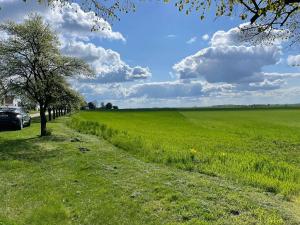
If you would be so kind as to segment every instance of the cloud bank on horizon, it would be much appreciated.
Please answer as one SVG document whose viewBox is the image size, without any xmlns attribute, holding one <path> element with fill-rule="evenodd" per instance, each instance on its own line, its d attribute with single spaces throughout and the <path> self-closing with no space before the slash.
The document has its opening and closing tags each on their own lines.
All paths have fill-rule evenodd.
<svg viewBox="0 0 300 225">
<path fill-rule="evenodd" d="M 242 104 L 268 102 L 282 103 L 286 101 L 295 101 L 300 91 L 296 88 L 288 85 L 289 80 L 299 80 L 300 72 L 271 72 L 264 69 L 285 62 L 288 67 L 300 66 L 300 55 L 290 55 L 283 61 L 282 41 L 278 41 L 274 46 L 252 45 L 241 40 L 241 32 L 237 27 L 224 31 L 219 30 L 210 35 L 206 33 L 198 38 L 209 45 L 200 49 L 195 53 L 175 62 L 170 69 L 175 76 L 165 80 L 153 81 L 158 78 L 160 74 L 152 74 L 150 67 L 137 65 L 132 66 L 125 62 L 117 51 L 101 46 L 100 40 L 117 41 L 126 45 L 127 40 L 121 32 L 114 31 L 109 23 L 101 18 L 96 17 L 93 12 L 85 12 L 75 3 L 50 8 L 44 5 L 33 2 L 21 3 L 17 0 L 0 0 L 0 4 L 3 10 L 0 14 L 0 21 L 12 20 L 20 22 L 32 12 L 37 12 L 42 15 L 49 24 L 58 32 L 61 43 L 61 50 L 65 54 L 81 58 L 88 62 L 96 71 L 96 76 L 90 79 L 80 78 L 71 80 L 73 87 L 86 96 L 88 100 L 112 101 L 123 106 L 131 107 L 160 106 L 163 101 L 164 106 L 185 106 L 223 104 Z M 183 44 L 197 44 L 197 36 L 194 36 Z M 162 39 L 178 37 L 177 33 L 166 36 L 163 34 Z M 93 32 L 91 30 L 95 24 L 104 28 Z M 6 34 L 0 34 L 4 39 Z"/>
</svg>

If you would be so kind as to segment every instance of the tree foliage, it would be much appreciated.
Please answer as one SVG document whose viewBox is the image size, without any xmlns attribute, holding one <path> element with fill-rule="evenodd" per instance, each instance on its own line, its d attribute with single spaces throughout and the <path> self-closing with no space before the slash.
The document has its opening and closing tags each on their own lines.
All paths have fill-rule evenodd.
<svg viewBox="0 0 300 225">
<path fill-rule="evenodd" d="M 0 30 L 5 32 L 10 36 L 6 39 L 0 41 L 0 78 L 5 89 L 9 90 L 13 92 L 27 97 L 38 104 L 40 109 L 41 123 L 41 136 L 46 135 L 46 117 L 45 113 L 48 107 L 59 99 L 66 89 L 61 85 L 66 83 L 65 78 L 78 74 L 92 74 L 90 67 L 83 61 L 73 57 L 63 56 L 60 51 L 58 38 L 54 32 L 50 29 L 49 25 L 44 23 L 41 17 L 37 15 L 32 15 L 23 23 L 19 24 L 12 22 L 8 22 L 0 25 Z"/>
<path fill-rule="evenodd" d="M 273 41 L 272 40 L 278 35 L 283 34 L 277 32 L 275 37 L 271 30 L 284 30 L 289 32 L 289 39 L 293 42 L 298 42 L 299 40 L 300 0 L 173 0 L 161 0 L 162 2 L 174 4 L 179 10 L 187 15 L 195 11 L 199 14 L 201 20 L 205 19 L 209 10 L 214 9 L 216 17 L 229 16 L 238 16 L 243 20 L 248 22 L 252 25 L 240 28 L 246 32 L 248 37 L 252 38 L 261 34 L 265 34 L 258 37 Z M 136 3 L 142 1 L 132 0 L 84 0 L 79 2 L 74 0 L 49 0 L 47 1 L 50 5 L 55 2 L 69 3 L 76 2 L 80 4 L 84 11 L 93 11 L 98 16 L 107 20 L 119 19 L 119 13 L 126 13 L 136 10 Z M 103 29 L 96 25 L 92 30 Z"/>
<path fill-rule="evenodd" d="M 95 102 L 89 102 L 88 104 L 88 108 L 91 110 L 95 110 L 96 109 L 96 105 Z"/>
<path fill-rule="evenodd" d="M 105 106 L 105 107 L 107 110 L 111 110 L 113 107 L 112 103 L 108 102 Z"/>
<path fill-rule="evenodd" d="M 266 40 L 272 41 L 284 33 L 286 38 L 288 38 L 294 42 L 299 41 L 300 4 L 300 0 L 224 0 L 220 1 L 214 0 L 215 1 L 207 0 L 180 0 L 175 3 L 179 10 L 189 14 L 194 11 L 200 12 L 200 18 L 204 19 L 209 9 L 212 8 L 212 4 L 214 4 L 216 9 L 215 15 L 218 17 L 225 16 L 238 16 L 243 20 L 249 22 L 248 26 L 241 27 L 242 31 L 246 32 L 248 38 L 252 38 L 255 36 L 259 36 L 261 40 L 265 39 Z M 165 0 L 166 2 L 170 2 L 169 0 Z M 277 32 L 282 31 L 284 32 Z"/>
</svg>

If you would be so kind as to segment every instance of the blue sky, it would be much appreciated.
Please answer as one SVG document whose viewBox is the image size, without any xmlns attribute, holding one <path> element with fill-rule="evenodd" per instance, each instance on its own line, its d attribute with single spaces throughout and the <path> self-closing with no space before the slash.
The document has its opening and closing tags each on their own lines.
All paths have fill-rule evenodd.
<svg viewBox="0 0 300 225">
<path fill-rule="evenodd" d="M 205 41 L 201 38 L 204 34 L 212 35 L 215 31 L 223 29 L 227 30 L 241 23 L 229 18 L 215 20 L 211 15 L 207 20 L 201 21 L 198 14 L 194 13 L 188 16 L 179 12 L 173 4 L 165 4 L 156 1 L 140 3 L 136 12 L 124 15 L 120 15 L 121 22 L 116 21 L 113 25 L 113 29 L 120 32 L 126 37 L 127 41 L 125 44 L 119 42 L 101 41 L 98 44 L 118 51 L 128 63 L 137 64 L 150 67 L 153 74 L 153 81 L 165 80 L 170 78 L 169 73 L 172 66 L 183 58 L 194 53 L 200 49 L 208 45 L 209 40 Z M 194 37 L 198 39 L 192 44 L 185 43 L 189 40 Z"/>
<path fill-rule="evenodd" d="M 98 17 L 98 24 L 106 29 L 95 32 L 89 32 L 96 18 L 93 14 L 82 11 L 78 4 L 68 4 L 62 8 L 57 6 L 51 9 L 43 5 L 38 5 L 35 0 L 26 3 L 16 0 L 0 0 L 0 4 L 3 9 L 0 13 L 0 21 L 13 20 L 20 23 L 32 12 L 40 13 L 58 34 L 61 44 L 61 49 L 64 54 L 82 58 L 88 62 L 96 71 L 96 76 L 92 79 L 77 77 L 70 81 L 75 89 L 82 93 L 88 101 L 105 102 L 109 101 L 122 107 L 175 107 L 204 106 L 220 104 L 300 103 L 300 67 L 299 45 L 288 47 L 288 43 L 279 40 L 273 45 L 255 45 L 241 41 L 242 34 L 238 28 L 243 22 L 237 17 L 231 18 L 227 17 L 215 19 L 213 8 L 204 21 L 200 21 L 199 14 L 193 13 L 188 16 L 179 12 L 173 4 L 166 4 L 156 1 L 149 1 L 138 3 L 136 13 L 120 14 L 120 21 L 113 21 L 112 25 Z"/>
</svg>

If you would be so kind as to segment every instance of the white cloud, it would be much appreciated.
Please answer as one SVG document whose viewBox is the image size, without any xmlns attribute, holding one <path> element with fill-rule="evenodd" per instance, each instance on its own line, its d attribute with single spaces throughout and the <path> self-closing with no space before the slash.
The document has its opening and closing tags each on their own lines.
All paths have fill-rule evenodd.
<svg viewBox="0 0 300 225">
<path fill-rule="evenodd" d="M 118 32 L 114 32 L 110 24 L 102 18 L 97 17 L 94 12 L 84 12 L 79 5 L 75 3 L 67 4 L 62 6 L 58 5 L 51 10 L 49 10 L 48 15 L 45 16 L 48 22 L 57 30 L 62 32 L 66 35 L 75 36 L 73 37 L 85 39 L 89 37 L 109 39 L 110 40 L 117 40 L 126 41 L 122 34 Z M 91 32 L 91 28 L 99 28 L 95 31 Z"/>
<path fill-rule="evenodd" d="M 54 6 L 48 6 L 47 3 L 40 3 L 40 4 L 36 1 L 31 1 L 25 2 L 17 0 L 0 0 L 1 9 L 0 16 L 0 21 L 12 20 L 17 22 L 21 22 L 25 18 L 31 13 L 38 13 L 43 16 L 48 23 L 54 28 L 58 31 L 63 32 L 65 36 L 71 36 L 75 38 L 87 39 L 92 37 L 96 38 L 100 38 L 112 40 L 118 40 L 125 41 L 125 39 L 121 33 L 113 31 L 109 23 L 102 19 L 98 17 L 92 12 L 84 12 L 77 3 L 66 3 L 60 6 L 58 2 L 55 2 Z M 99 29 L 97 31 L 91 32 L 91 29 L 97 25 Z"/>
<path fill-rule="evenodd" d="M 89 79 L 90 82 L 99 83 L 107 83 L 124 82 L 138 80 L 143 80 L 148 78 L 151 76 L 150 69 L 146 67 L 139 67 L 141 66 L 132 67 L 127 64 L 121 60 L 120 54 L 110 49 L 105 49 L 99 46 L 98 47 L 91 43 L 85 43 L 81 41 L 74 41 L 74 40 L 65 43 L 62 47 L 63 54 L 74 56 L 82 59 L 91 64 L 95 71 L 96 75 L 93 79 Z"/>
<path fill-rule="evenodd" d="M 212 83 L 220 82 L 235 83 L 251 82 L 263 80 L 260 76 L 261 69 L 265 66 L 275 64 L 279 59 L 279 50 L 276 46 L 271 47 L 253 46 L 249 47 L 243 46 L 217 46 L 206 48 L 201 50 L 195 54 L 187 57 L 172 67 L 180 79 L 202 78 Z"/>
<path fill-rule="evenodd" d="M 108 83 L 134 81 L 146 79 L 151 76 L 150 68 L 138 66 L 132 67 L 121 60 L 120 54 L 110 49 L 105 49 L 92 43 L 92 39 L 98 38 L 112 40 L 118 40 L 125 41 L 125 39 L 121 33 L 113 31 L 109 23 L 98 17 L 92 12 L 84 12 L 77 3 L 58 5 L 61 3 L 55 2 L 54 6 L 49 7 L 44 4 L 39 4 L 35 1 L 32 1 L 25 3 L 15 0 L 0 0 L 0 3 L 5 13 L 0 12 L 0 20 L 11 20 L 20 22 L 26 18 L 30 13 L 35 12 L 40 13 L 47 22 L 58 32 L 61 43 L 61 48 L 64 54 L 81 58 L 92 65 L 96 72 L 96 76 L 90 82 Z M 100 29 L 91 33 L 91 30 L 96 24 Z"/>
<path fill-rule="evenodd" d="M 74 86 L 83 93 L 87 93 L 91 94 L 100 98 L 131 99 L 131 98 L 158 99 L 183 98 L 190 97 L 199 97 L 219 95 L 222 93 L 231 92 L 234 86 L 227 84 L 210 84 L 206 82 L 198 81 L 185 82 L 181 81 L 166 81 L 164 82 L 154 82 L 135 84 L 130 86 L 122 84 L 110 85 L 109 84 L 103 85 L 92 83 L 73 82 Z"/>
<path fill-rule="evenodd" d="M 209 35 L 208 34 L 204 34 L 203 36 L 202 34 L 202 40 L 207 41 L 209 40 Z"/>
<path fill-rule="evenodd" d="M 268 81 L 260 84 L 252 84 L 246 88 L 229 84 L 212 84 L 207 82 L 197 81 L 186 82 L 180 81 L 169 81 L 167 82 L 156 82 L 144 83 L 132 85 L 128 85 L 124 83 L 120 84 L 106 84 L 102 85 L 91 83 L 83 83 L 81 82 L 73 85 L 82 93 L 86 96 L 88 100 L 109 101 L 122 107 L 183 107 L 204 106 L 230 104 L 257 104 L 280 103 L 299 103 L 300 89 L 295 87 L 278 89 L 273 88 L 274 84 L 269 87 Z"/>
<path fill-rule="evenodd" d="M 138 84 L 135 85 L 130 88 L 128 93 L 128 97 L 133 98 L 141 97 L 152 98 L 159 98 L 163 99 L 167 98 L 186 97 L 199 96 L 197 97 L 203 96 L 207 96 L 212 94 L 216 92 L 224 91 L 232 87 L 229 85 L 211 85 L 205 82 L 197 81 L 188 82 L 176 81 L 170 81 L 166 82 L 157 82 Z"/>
<path fill-rule="evenodd" d="M 275 45 L 279 46 L 286 41 L 286 37 L 287 39 L 290 33 L 286 30 L 267 30 L 264 32 L 258 32 L 256 26 L 253 26 L 248 23 L 244 23 L 237 27 L 232 28 L 227 31 L 222 31 L 222 30 L 215 32 L 212 37 L 210 42 L 212 46 L 228 45 L 231 46 L 244 45 L 248 46 L 252 43 L 269 45 Z"/>
<path fill-rule="evenodd" d="M 244 44 L 245 44 L 243 40 L 243 35 L 239 28 L 237 27 L 236 27 L 226 31 L 221 30 L 214 33 L 212 37 L 210 42 L 211 46 L 238 46 Z"/>
<path fill-rule="evenodd" d="M 185 43 L 190 44 L 191 44 L 197 41 L 197 36 L 196 38 L 195 36 L 191 38 Z"/>
<path fill-rule="evenodd" d="M 300 66 L 300 55 L 289 55 L 287 59 L 287 62 L 289 66 Z"/>
<path fill-rule="evenodd" d="M 218 31 L 213 34 L 210 43 L 211 46 L 203 49 L 194 54 L 183 59 L 173 66 L 173 70 L 179 79 L 199 79 L 211 83 L 221 83 L 232 84 L 235 88 L 235 90 L 243 91 L 270 90 L 281 88 L 286 83 L 285 80 L 289 78 L 299 76 L 299 74 L 291 74 L 267 73 L 263 72 L 264 67 L 278 64 L 280 60 L 281 52 L 280 40 L 278 39 L 275 45 L 251 45 L 242 38 L 244 34 L 238 27 L 225 31 Z M 290 58 L 290 62 L 293 59 L 295 58 Z"/>
</svg>

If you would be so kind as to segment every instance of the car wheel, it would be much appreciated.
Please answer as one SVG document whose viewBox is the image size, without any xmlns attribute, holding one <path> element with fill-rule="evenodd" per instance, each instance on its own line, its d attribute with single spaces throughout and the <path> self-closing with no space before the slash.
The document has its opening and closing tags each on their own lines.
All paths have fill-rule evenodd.
<svg viewBox="0 0 300 225">
<path fill-rule="evenodd" d="M 31 119 L 30 119 L 27 126 L 30 127 L 31 123 Z"/>
<path fill-rule="evenodd" d="M 24 121 L 20 120 L 18 125 L 17 126 L 17 130 L 22 130 L 23 128 L 23 122 Z"/>
</svg>

